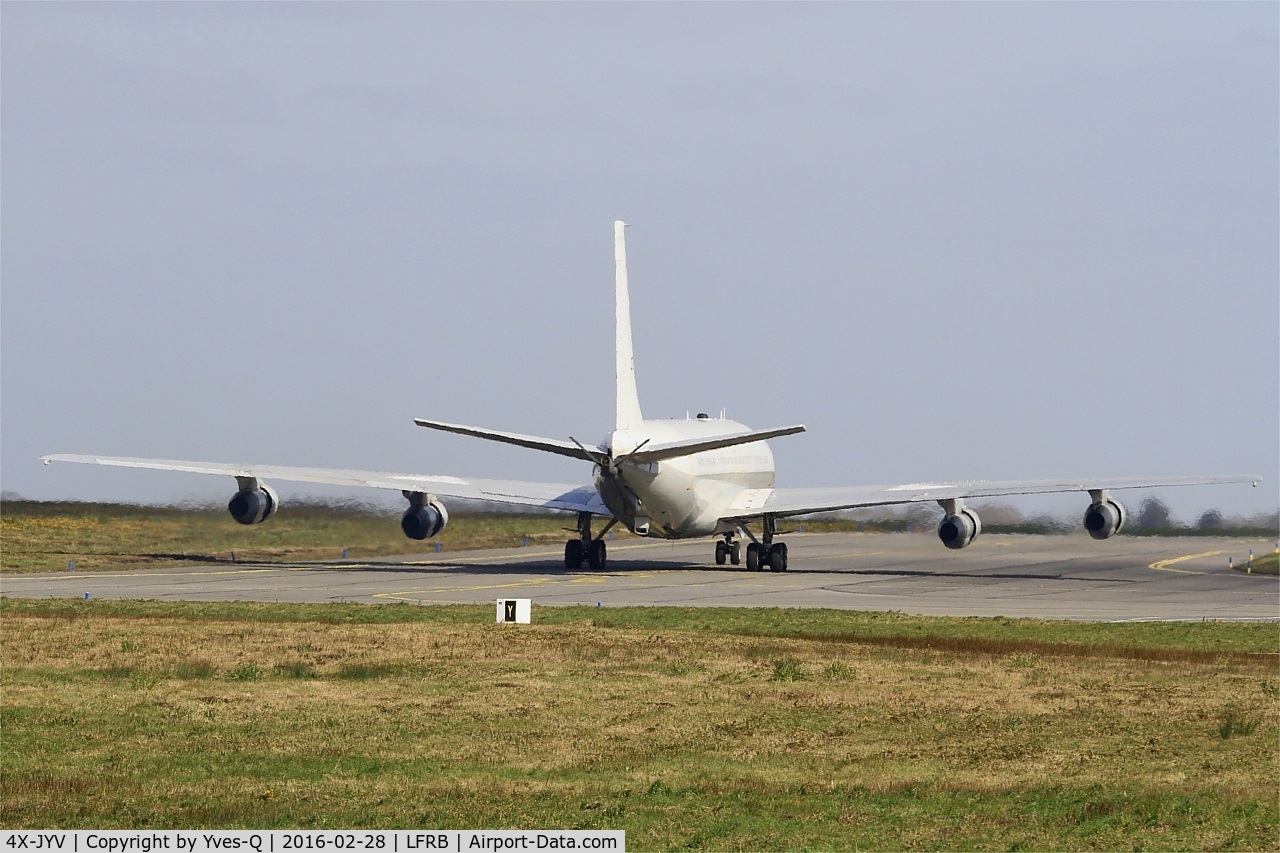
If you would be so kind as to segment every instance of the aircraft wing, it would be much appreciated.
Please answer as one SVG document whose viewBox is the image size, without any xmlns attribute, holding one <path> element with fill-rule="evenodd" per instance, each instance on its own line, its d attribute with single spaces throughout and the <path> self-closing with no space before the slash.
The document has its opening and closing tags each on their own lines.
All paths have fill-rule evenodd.
<svg viewBox="0 0 1280 853">
<path fill-rule="evenodd" d="M 64 462 L 257 478 L 264 481 L 279 480 L 428 493 L 437 495 L 609 515 L 594 488 L 587 486 L 516 481 L 459 478 L 450 476 L 230 463 L 216 463 L 176 460 L 65 454 L 42 457 L 43 463 Z"/>
<path fill-rule="evenodd" d="M 767 513 L 782 516 L 788 516 L 861 507 L 965 498 L 979 498 L 1012 495 L 1204 485 L 1249 482 L 1256 486 L 1261 478 L 1253 475 L 1231 475 L 1227 476 L 1196 476 L 1076 479 L 1072 480 L 1004 481 L 983 481 L 940 483 L 920 483 L 885 486 L 824 487 L 810 488 L 750 489 L 739 494 L 724 516 L 726 520 L 759 517 Z"/>
</svg>

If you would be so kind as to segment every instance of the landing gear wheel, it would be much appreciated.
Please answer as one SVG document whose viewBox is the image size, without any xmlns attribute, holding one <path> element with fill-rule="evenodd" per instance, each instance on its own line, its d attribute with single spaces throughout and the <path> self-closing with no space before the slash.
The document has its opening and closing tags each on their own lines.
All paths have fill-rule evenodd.
<svg viewBox="0 0 1280 853">
<path fill-rule="evenodd" d="M 606 544 L 604 540 L 595 540 L 590 543 L 588 554 L 588 560 L 589 566 L 592 571 L 599 571 L 604 569 L 606 562 Z"/>
<path fill-rule="evenodd" d="M 718 565 L 725 565 L 728 557 L 727 553 L 728 549 L 726 543 L 723 541 L 717 541 L 715 545 L 715 563 Z"/>
<path fill-rule="evenodd" d="M 747 546 L 746 553 L 746 567 L 748 571 L 761 571 L 761 546 L 756 543 L 752 543 Z"/>
<path fill-rule="evenodd" d="M 788 566 L 788 553 L 786 543 L 779 542 L 772 545 L 769 550 L 769 564 L 773 572 L 783 572 L 787 570 Z"/>
<path fill-rule="evenodd" d="M 729 562 L 734 565 L 740 565 L 742 556 L 741 545 L 739 542 L 734 542 L 729 548 Z"/>
<path fill-rule="evenodd" d="M 566 569 L 576 569 L 580 568 L 583 560 L 583 542 L 579 539 L 571 539 L 566 543 L 564 555 L 565 565 Z"/>
</svg>

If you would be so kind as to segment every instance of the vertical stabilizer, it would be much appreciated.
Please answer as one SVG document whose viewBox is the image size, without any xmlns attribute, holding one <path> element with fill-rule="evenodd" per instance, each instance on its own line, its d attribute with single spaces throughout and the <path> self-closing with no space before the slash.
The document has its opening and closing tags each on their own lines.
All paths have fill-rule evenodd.
<svg viewBox="0 0 1280 853">
<path fill-rule="evenodd" d="M 616 430 L 634 429 L 642 423 L 642 418 L 636 384 L 631 328 L 624 231 L 626 223 L 615 220 L 615 284 L 616 318 Z"/>
</svg>

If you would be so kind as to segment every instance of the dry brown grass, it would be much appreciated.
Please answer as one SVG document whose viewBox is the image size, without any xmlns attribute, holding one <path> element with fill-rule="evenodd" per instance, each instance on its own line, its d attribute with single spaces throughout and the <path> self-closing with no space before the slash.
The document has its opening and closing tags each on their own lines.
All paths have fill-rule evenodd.
<svg viewBox="0 0 1280 853">
<path fill-rule="evenodd" d="M 1004 657 L 795 640 L 666 635 L 547 626 L 478 626 L 237 624 L 174 620 L 60 619 L 6 615 L 3 653 L 4 671 L 68 676 L 59 689 L 59 713 L 88 712 L 104 699 L 104 673 L 128 688 L 108 691 L 114 702 L 160 707 L 178 719 L 232 725 L 253 720 L 269 727 L 273 752 L 309 754 L 316 745 L 312 726 L 271 727 L 272 721 L 317 720 L 367 751 L 468 762 L 535 735 L 540 749 L 516 754 L 515 767 L 565 768 L 625 753 L 639 767 L 652 754 L 705 748 L 736 763 L 739 777 L 759 776 L 773 784 L 802 784 L 819 766 L 828 783 L 843 779 L 841 768 L 856 767 L 858 783 L 885 790 L 909 781 L 982 787 L 996 774 L 1002 786 L 1204 778 L 1207 765 L 1187 761 L 1179 746 L 1220 747 L 1203 737 L 1222 713 L 1235 710 L 1275 729 L 1277 705 L 1260 690 L 1260 681 L 1275 673 L 1274 663 L 1052 659 L 1031 654 Z M 1241 796 L 1253 791 L 1275 758 L 1255 753 L 1252 761 L 1210 761 L 1215 789 Z M 434 738 L 397 744 L 372 718 L 433 728 Z M 47 686 L 15 679 L 5 686 L 7 706 L 37 703 Z M 795 662 L 801 680 L 777 680 L 776 662 L 785 656 Z"/>
<path fill-rule="evenodd" d="M 78 572 L 171 564 L 176 560 L 231 562 L 233 552 L 238 560 L 275 562 L 339 560 L 345 549 L 352 559 L 431 552 L 438 542 L 447 551 L 521 546 L 527 536 L 530 544 L 563 544 L 574 518 L 567 514 L 455 514 L 441 535 L 426 542 L 407 539 L 400 530 L 398 514 L 320 505 L 286 505 L 265 524 L 246 526 L 236 523 L 224 510 L 120 505 L 6 501 L 0 518 L 0 571 L 65 571 L 70 560 Z M 630 533 L 615 527 L 617 538 L 630 538 Z"/>
<path fill-rule="evenodd" d="M 3 826 L 278 825 L 623 826 L 634 849 L 698 846 L 751 848 L 761 829 L 750 822 L 780 802 L 786 814 L 772 816 L 778 847 L 839 838 L 871 846 L 966 847 L 983 837 L 1044 848 L 1065 837 L 1085 846 L 1256 847 L 1276 825 L 1277 668 L 1270 657 L 1152 660 L 902 647 L 885 644 L 564 625 L 325 624 L 115 617 L 108 612 L 67 617 L 7 614 L 0 626 L 6 741 Z M 981 804 L 1040 797 L 1059 803 L 1086 797 L 1065 826 L 1039 812 L 1009 821 Z M 1186 820 L 1160 812 L 1159 824 L 1136 837 L 1123 803 L 1152 801 L 1221 808 Z M 1249 736 L 1221 737 L 1217 727 L 1226 714 L 1255 723 Z M 1250 818 L 1231 842 L 1232 815 L 1247 807 Z M 1109 835 L 1073 835 L 1095 818 Z"/>
</svg>

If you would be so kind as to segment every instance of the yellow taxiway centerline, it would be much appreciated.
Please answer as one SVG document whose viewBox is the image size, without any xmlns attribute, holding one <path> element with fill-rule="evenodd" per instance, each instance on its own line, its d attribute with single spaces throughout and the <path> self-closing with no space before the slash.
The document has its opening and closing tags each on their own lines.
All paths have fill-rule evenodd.
<svg viewBox="0 0 1280 853">
<path fill-rule="evenodd" d="M 154 569 L 143 569 L 128 572 L 110 571 L 81 570 L 72 572 L 44 573 L 29 573 L 43 575 L 49 580 L 83 580 L 87 578 L 120 578 L 143 577 L 181 577 L 267 573 L 281 571 L 277 568 L 247 568 L 206 571 L 172 572 Z"/>
<path fill-rule="evenodd" d="M 389 562 L 385 563 L 368 563 L 369 568 L 381 565 L 394 566 L 425 566 L 463 564 L 494 562 L 501 564 L 509 563 L 512 557 L 506 555 L 496 556 L 462 557 L 451 557 L 442 552 L 439 557 L 423 560 Z M 610 556 L 619 551 L 671 546 L 672 542 L 664 540 L 656 542 L 643 542 L 610 546 L 609 551 Z M 516 549 L 521 557 L 530 557 L 534 558 L 560 556 L 564 553 L 562 549 L 543 549 L 537 550 L 531 549 Z M 291 569 L 296 571 L 305 570 L 313 567 L 299 566 Z"/>
<path fill-rule="evenodd" d="M 1189 555 L 1157 561 L 1149 565 L 1149 568 L 1155 570 L 1189 574 L 1206 574 L 1206 572 L 1168 568 L 1174 564 L 1195 559 L 1220 555 L 1225 552 L 1219 550 Z"/>
</svg>

